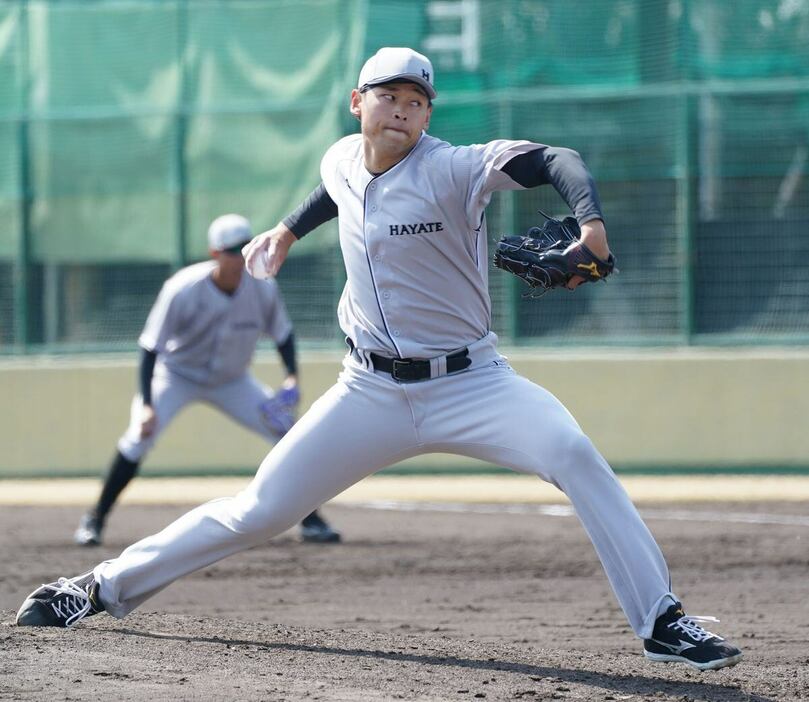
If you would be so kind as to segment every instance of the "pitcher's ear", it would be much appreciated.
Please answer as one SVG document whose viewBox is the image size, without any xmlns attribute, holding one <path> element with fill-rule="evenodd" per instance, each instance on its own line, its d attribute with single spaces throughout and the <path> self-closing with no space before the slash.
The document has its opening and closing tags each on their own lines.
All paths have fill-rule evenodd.
<svg viewBox="0 0 809 702">
<path fill-rule="evenodd" d="M 360 120 L 361 114 L 361 106 L 362 96 L 358 89 L 354 89 L 351 94 L 350 103 L 350 113 Z"/>
</svg>

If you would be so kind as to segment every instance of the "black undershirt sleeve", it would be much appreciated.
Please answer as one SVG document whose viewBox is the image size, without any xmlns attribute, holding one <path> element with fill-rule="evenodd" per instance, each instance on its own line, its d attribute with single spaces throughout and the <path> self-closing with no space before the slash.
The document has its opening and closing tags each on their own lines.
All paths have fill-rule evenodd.
<svg viewBox="0 0 809 702">
<path fill-rule="evenodd" d="M 296 354 L 294 337 L 294 333 L 290 333 L 286 340 L 282 343 L 277 345 L 278 351 L 285 366 L 288 375 L 297 375 Z"/>
<path fill-rule="evenodd" d="M 295 211 L 283 220 L 283 224 L 291 230 L 298 240 L 322 224 L 338 216 L 338 208 L 328 193 L 322 181 L 307 197 Z"/>
<path fill-rule="evenodd" d="M 501 170 L 523 187 L 531 188 L 550 183 L 570 207 L 580 225 L 594 219 L 603 219 L 600 202 L 594 180 L 579 154 L 573 150 L 561 147 L 542 146 L 527 153 L 516 156 L 503 166 Z"/>
<path fill-rule="evenodd" d="M 142 349 L 140 366 L 139 371 L 139 385 L 143 403 L 145 405 L 151 405 L 152 401 L 152 381 L 155 364 L 157 356 L 156 352 L 145 349 Z"/>
</svg>

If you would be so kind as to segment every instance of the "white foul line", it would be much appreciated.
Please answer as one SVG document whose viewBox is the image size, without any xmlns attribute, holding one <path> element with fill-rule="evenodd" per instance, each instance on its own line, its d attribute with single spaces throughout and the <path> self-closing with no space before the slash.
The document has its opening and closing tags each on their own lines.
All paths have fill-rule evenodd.
<svg viewBox="0 0 809 702">
<path fill-rule="evenodd" d="M 345 503 L 357 507 L 380 510 L 449 512 L 481 514 L 534 514 L 556 517 L 571 517 L 576 515 L 571 505 L 517 504 L 438 503 L 381 500 Z M 761 513 L 728 512 L 726 513 L 694 510 L 649 508 L 639 509 L 643 518 L 679 521 L 692 521 L 802 526 L 809 527 L 809 515 L 785 515 Z"/>
</svg>

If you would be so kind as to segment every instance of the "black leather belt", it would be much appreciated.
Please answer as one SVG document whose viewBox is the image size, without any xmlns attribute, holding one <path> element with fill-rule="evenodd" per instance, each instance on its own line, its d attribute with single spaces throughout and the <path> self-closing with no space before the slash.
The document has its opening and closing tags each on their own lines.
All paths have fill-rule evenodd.
<svg viewBox="0 0 809 702">
<path fill-rule="evenodd" d="M 393 359 L 381 356 L 371 352 L 370 357 L 375 369 L 390 373 L 395 380 L 402 382 L 411 382 L 433 378 L 430 360 L 409 358 L 399 359 Z M 466 369 L 471 363 L 468 347 L 446 356 L 446 372 L 451 373 Z"/>
</svg>

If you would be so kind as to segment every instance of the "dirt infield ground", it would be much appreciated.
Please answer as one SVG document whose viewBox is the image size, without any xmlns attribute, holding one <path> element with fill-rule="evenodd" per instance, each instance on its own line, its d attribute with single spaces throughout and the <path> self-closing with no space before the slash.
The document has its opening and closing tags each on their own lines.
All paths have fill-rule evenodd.
<svg viewBox="0 0 809 702">
<path fill-rule="evenodd" d="M 81 510 L 74 506 L 2 506 L 0 515 L 0 699 L 141 700 L 535 700 L 776 701 L 809 699 L 809 508 L 805 502 L 640 505 L 669 562 L 676 588 L 692 614 L 716 615 L 724 621 L 714 628 L 744 648 L 746 659 L 733 669 L 701 674 L 684 667 L 646 662 L 615 601 L 588 540 L 566 506 L 522 505 L 507 513 L 502 505 L 412 505 L 328 506 L 325 511 L 346 536 L 343 545 L 323 546 L 300 544 L 294 532 L 179 581 L 121 622 L 102 614 L 71 630 L 35 630 L 13 626 L 14 612 L 31 588 L 61 575 L 74 575 L 168 522 L 187 508 L 122 504 L 111 522 L 106 546 L 92 552 L 70 546 L 70 535 Z"/>
</svg>

